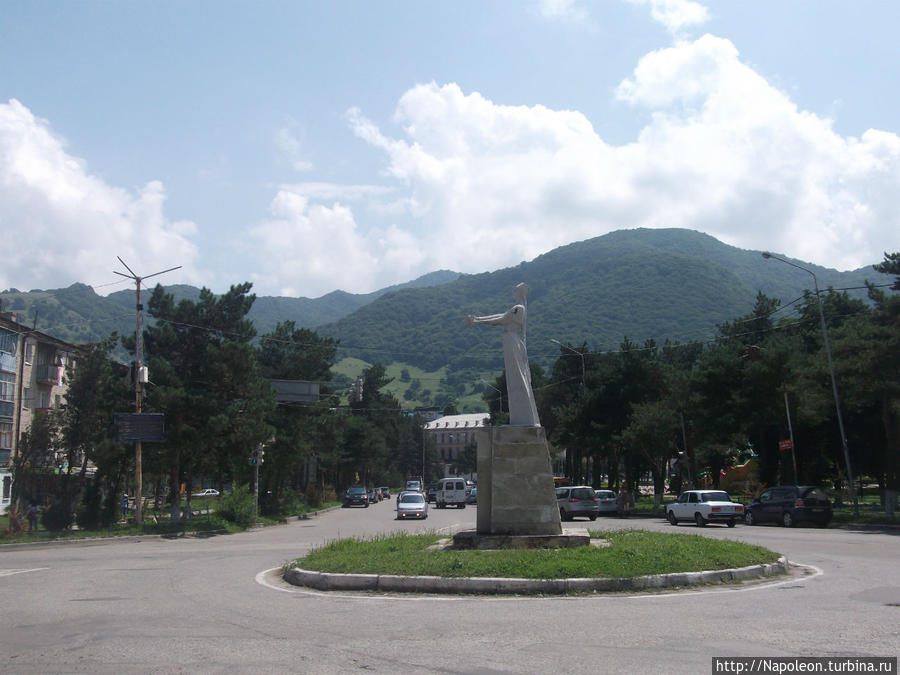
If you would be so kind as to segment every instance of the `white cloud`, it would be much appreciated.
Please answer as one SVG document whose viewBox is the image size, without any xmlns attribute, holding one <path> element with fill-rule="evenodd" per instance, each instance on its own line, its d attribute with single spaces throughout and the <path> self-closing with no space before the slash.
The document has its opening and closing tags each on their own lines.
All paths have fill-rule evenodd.
<svg viewBox="0 0 900 675">
<path fill-rule="evenodd" d="M 304 156 L 302 143 L 297 136 L 296 123 L 292 122 L 278 129 L 275 135 L 275 142 L 277 147 L 292 169 L 299 172 L 308 171 L 313 168 L 313 164 Z"/>
<path fill-rule="evenodd" d="M 581 23 L 588 20 L 588 13 L 580 0 L 538 0 L 538 10 L 541 15 L 549 19 L 570 21 L 576 23 Z"/>
<path fill-rule="evenodd" d="M 419 263 L 402 268 L 422 272 L 443 267 L 471 273 L 512 265 L 563 244 L 627 227 L 683 227 L 701 230 L 739 247 L 780 251 L 819 264 L 848 269 L 879 261 L 886 246 L 894 246 L 899 211 L 895 196 L 900 185 L 900 138 L 893 133 L 870 131 L 858 139 L 838 136 L 829 120 L 799 109 L 789 98 L 740 61 L 738 52 L 729 41 L 709 35 L 646 55 L 616 92 L 621 102 L 650 110 L 651 120 L 635 141 L 618 147 L 605 143 L 582 113 L 535 107 L 498 105 L 478 93 L 465 94 L 457 84 L 414 86 L 398 102 L 394 121 L 403 129 L 400 138 L 391 138 L 357 110 L 347 115 L 355 134 L 387 155 L 386 173 L 408 187 L 407 207 L 424 232 Z M 365 249 L 378 266 L 382 248 Z M 356 232 L 356 243 L 372 241 Z"/>
<path fill-rule="evenodd" d="M 171 222 L 164 214 L 165 191 L 161 183 L 153 180 L 135 193 L 111 186 L 88 172 L 85 163 L 67 153 L 63 141 L 52 133 L 47 122 L 37 118 L 19 101 L 12 99 L 6 104 L 0 104 L 0 232 L 7 243 L 4 263 L 0 268 L 0 289 L 15 287 L 20 289 L 64 287 L 76 281 L 94 283 L 116 279 L 110 270 L 122 268 L 115 256 L 121 256 L 138 274 L 149 273 L 181 264 L 185 269 L 179 272 L 181 279 L 191 281 L 198 278 L 192 268 L 198 251 L 190 239 L 196 227 L 189 221 Z M 98 287 L 98 293 L 115 289 Z"/>
<path fill-rule="evenodd" d="M 679 35 L 685 28 L 705 23 L 709 17 L 707 8 L 700 3 L 693 0 L 627 0 L 633 5 L 650 7 L 652 18 L 663 25 L 673 35 Z"/>
<path fill-rule="evenodd" d="M 284 186 L 278 192 L 270 205 L 270 218 L 251 228 L 248 248 L 253 251 L 256 272 L 250 276 L 258 292 L 289 296 L 317 297 L 338 288 L 351 292 L 366 292 L 413 278 L 423 262 L 420 244 L 413 235 L 396 227 L 381 229 L 374 228 L 365 234 L 360 230 L 350 208 L 338 202 L 327 205 L 312 203 L 307 195 Z"/>
</svg>

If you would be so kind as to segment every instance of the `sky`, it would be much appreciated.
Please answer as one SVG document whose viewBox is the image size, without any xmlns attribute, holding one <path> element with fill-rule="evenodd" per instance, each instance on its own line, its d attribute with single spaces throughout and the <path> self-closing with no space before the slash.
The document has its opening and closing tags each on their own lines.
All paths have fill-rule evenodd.
<svg viewBox="0 0 900 675">
<path fill-rule="evenodd" d="M 882 0 L 455 0 L 451 2 L 254 0 L 58 1 L 4 0 L 0 20 L 0 230 L 5 250 L 0 289 L 52 289 L 82 281 L 102 295 L 134 285 L 113 271 L 147 275 L 180 266 L 145 283 L 187 283 L 221 292 L 249 280 L 256 295 L 317 297 L 337 289 L 364 294 L 441 268 L 472 274 L 512 266 L 566 244 L 622 229 L 677 227 L 699 230 L 739 248 L 771 251 L 842 271 L 877 263 L 900 246 L 900 3 Z"/>
</svg>

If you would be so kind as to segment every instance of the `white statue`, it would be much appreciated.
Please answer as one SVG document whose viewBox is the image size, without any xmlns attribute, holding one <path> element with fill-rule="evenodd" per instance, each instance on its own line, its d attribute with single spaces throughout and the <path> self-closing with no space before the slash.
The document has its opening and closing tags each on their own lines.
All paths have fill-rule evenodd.
<svg viewBox="0 0 900 675">
<path fill-rule="evenodd" d="M 503 350 L 510 419 L 510 426 L 540 426 L 533 393 L 525 340 L 526 313 L 525 300 L 529 288 L 525 283 L 519 283 L 512 292 L 517 304 L 504 313 L 479 317 L 468 315 L 465 320 L 467 326 L 478 324 L 503 325 Z"/>
</svg>

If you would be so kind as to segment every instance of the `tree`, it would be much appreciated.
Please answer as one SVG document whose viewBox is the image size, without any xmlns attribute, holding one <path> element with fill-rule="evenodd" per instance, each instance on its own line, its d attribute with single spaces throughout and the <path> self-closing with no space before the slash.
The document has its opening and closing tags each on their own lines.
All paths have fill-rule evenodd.
<svg viewBox="0 0 900 675">
<path fill-rule="evenodd" d="M 145 344 L 153 383 L 146 401 L 148 409 L 166 413 L 167 442 L 150 459 L 158 469 L 169 468 L 170 499 L 173 506 L 179 504 L 181 482 L 185 481 L 189 501 L 194 475 L 216 474 L 220 483 L 249 476 L 247 457 L 254 447 L 271 437 L 272 429 L 265 421 L 267 412 L 274 403 L 274 394 L 262 377 L 249 343 L 256 333 L 246 316 L 256 296 L 249 294 L 251 284 L 244 282 L 218 297 L 204 287 L 197 301 L 182 300 L 176 305 L 172 296 L 158 284 L 150 297 L 149 310 L 156 322 L 145 331 Z"/>
</svg>

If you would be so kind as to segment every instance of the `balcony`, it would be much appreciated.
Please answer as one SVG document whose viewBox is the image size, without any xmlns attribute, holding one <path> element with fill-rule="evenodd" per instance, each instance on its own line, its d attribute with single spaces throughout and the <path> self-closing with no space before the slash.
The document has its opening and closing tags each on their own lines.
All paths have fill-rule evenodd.
<svg viewBox="0 0 900 675">
<path fill-rule="evenodd" d="M 57 385 L 60 381 L 60 366 L 47 364 L 38 364 L 35 368 L 35 376 L 38 383 Z"/>
</svg>

